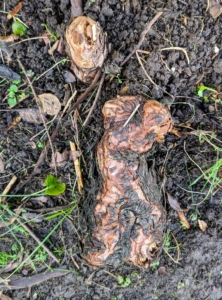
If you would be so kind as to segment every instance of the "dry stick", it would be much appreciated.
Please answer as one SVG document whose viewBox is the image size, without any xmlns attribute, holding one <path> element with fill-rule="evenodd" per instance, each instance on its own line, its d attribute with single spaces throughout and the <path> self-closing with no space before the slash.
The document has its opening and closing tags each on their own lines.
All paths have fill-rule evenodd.
<svg viewBox="0 0 222 300">
<path fill-rule="evenodd" d="M 138 50 L 141 46 L 144 41 L 146 35 L 149 31 L 153 25 L 159 18 L 162 14 L 164 12 L 161 12 L 157 13 L 155 17 L 147 24 L 147 26 L 142 32 L 140 36 L 140 39 L 138 43 L 135 47 L 134 49 L 126 58 L 121 64 L 120 66 L 122 67 L 132 56 L 133 55 L 137 52 L 135 51 Z"/>
<path fill-rule="evenodd" d="M 81 171 L 79 158 L 74 158 L 74 155 L 72 155 L 73 160 L 76 174 L 77 180 L 78 190 L 81 194 L 82 191 L 83 185 L 84 187 L 83 182 L 82 173 Z M 74 142 L 70 141 L 70 147 L 71 151 L 77 152 L 75 151 L 77 151 L 76 146 Z M 73 152 L 70 153 L 73 154 Z"/>
<path fill-rule="evenodd" d="M 65 121 L 68 119 L 70 113 L 79 106 L 79 103 L 80 105 L 92 90 L 93 90 L 97 83 L 100 77 L 101 73 L 101 69 L 99 69 L 91 85 L 86 89 L 84 93 L 80 95 L 76 102 L 68 111 L 62 120 Z M 33 171 L 33 174 L 37 173 L 49 149 L 50 145 L 49 141 L 48 141 L 39 158 Z M 52 135 L 51 136 L 51 141 L 53 141 L 57 135 L 61 126 L 61 120 L 60 120 L 57 125 Z"/>
<path fill-rule="evenodd" d="M 42 111 L 40 107 L 38 97 L 32 84 L 29 78 L 23 65 L 19 59 L 17 57 L 17 60 L 25 75 L 31 89 L 33 93 L 34 97 L 36 101 L 36 103 L 40 112 L 40 115 L 42 120 L 48 137 L 48 141 L 51 147 L 52 153 L 52 155 L 55 161 L 55 154 L 52 143 L 48 130 L 45 120 L 43 116 Z M 56 163 L 55 165 L 55 172 L 57 176 L 57 172 Z"/>
<path fill-rule="evenodd" d="M 23 223 L 18 219 L 17 218 L 17 222 L 30 234 L 33 238 L 34 239 L 36 240 L 38 244 L 41 244 L 41 247 L 56 261 L 59 265 L 59 261 L 53 253 L 44 245 L 36 235 L 32 232 L 30 228 Z"/>
<path fill-rule="evenodd" d="M 95 99 L 92 106 L 91 107 L 89 112 L 83 124 L 83 126 L 87 126 L 85 125 L 87 124 L 92 113 L 99 98 L 103 84 L 105 78 L 105 74 L 103 74 L 100 81 L 98 89 L 96 94 Z"/>
<path fill-rule="evenodd" d="M 14 175 L 5 188 L 2 193 L 4 195 L 8 194 L 8 193 L 11 189 L 12 185 L 14 184 L 17 179 L 18 178 Z M 3 198 L 4 197 L 0 197 L 0 204 L 2 202 Z"/>
</svg>

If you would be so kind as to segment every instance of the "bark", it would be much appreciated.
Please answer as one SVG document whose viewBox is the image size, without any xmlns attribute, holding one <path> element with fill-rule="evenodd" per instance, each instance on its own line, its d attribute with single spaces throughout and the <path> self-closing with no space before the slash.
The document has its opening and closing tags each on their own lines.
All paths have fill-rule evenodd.
<svg viewBox="0 0 222 300">
<path fill-rule="evenodd" d="M 102 177 L 103 185 L 102 190 L 97 197 L 93 211 L 94 219 L 91 225 L 91 234 L 86 243 L 84 257 L 92 265 L 114 264 L 115 265 L 122 261 L 131 262 L 135 265 L 141 267 L 147 267 L 157 256 L 162 243 L 165 221 L 165 213 L 161 203 L 161 198 L 154 171 L 148 168 L 145 153 L 150 151 L 155 141 L 162 142 L 164 135 L 172 129 L 173 123 L 169 111 L 159 102 L 145 99 L 141 96 L 125 96 L 106 102 L 103 111 L 105 132 L 97 148 L 97 156 L 99 169 Z M 140 105 L 137 111 L 125 127 L 124 125 L 138 105 Z"/>
</svg>

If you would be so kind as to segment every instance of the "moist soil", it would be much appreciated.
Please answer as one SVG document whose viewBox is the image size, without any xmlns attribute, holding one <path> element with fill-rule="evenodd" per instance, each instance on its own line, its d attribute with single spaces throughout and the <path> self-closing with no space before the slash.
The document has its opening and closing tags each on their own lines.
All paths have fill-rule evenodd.
<svg viewBox="0 0 222 300">
<path fill-rule="evenodd" d="M 220 92 L 222 80 L 221 57 L 221 47 L 222 21 L 221 17 L 213 19 L 207 10 L 207 0 L 179 1 L 142 1 L 90 0 L 84 2 L 84 14 L 91 17 L 100 23 L 107 35 L 109 54 L 106 60 L 103 71 L 108 73 L 99 99 L 86 127 L 80 126 L 93 102 L 94 96 L 85 100 L 79 109 L 78 122 L 73 113 L 63 126 L 53 144 L 55 150 L 61 153 L 70 149 L 69 140 L 75 140 L 83 155 L 81 161 L 84 184 L 83 194 L 78 193 L 75 172 L 72 160 L 66 162 L 63 167 L 59 167 L 57 177 L 68 185 L 65 193 L 56 197 L 46 197 L 43 201 L 32 198 L 22 202 L 19 198 L 7 198 L 6 202 L 11 210 L 22 206 L 27 212 L 38 213 L 54 212 L 60 207 L 76 202 L 76 207 L 51 235 L 45 245 L 60 259 L 60 265 L 73 271 L 69 274 L 40 283 L 29 289 L 12 290 L 4 293 L 13 299 L 143 299 L 179 299 L 218 300 L 222 299 L 222 226 L 221 201 L 222 193 L 219 187 L 208 193 L 210 187 L 203 178 L 194 185 L 189 185 L 202 174 L 200 169 L 206 170 L 222 157 L 221 151 L 216 151 L 215 147 L 220 147 L 222 108 L 220 98 L 217 102 L 209 94 L 205 99 L 197 97 L 196 90 L 201 83 Z M 101 178 L 98 171 L 95 149 L 104 132 L 101 110 L 105 102 L 124 92 L 128 95 L 142 95 L 150 99 L 155 99 L 169 106 L 177 130 L 181 133 L 181 138 L 169 133 L 162 144 L 156 144 L 147 158 L 148 165 L 153 166 L 158 175 L 158 180 L 167 217 L 166 234 L 169 238 L 154 265 L 148 269 L 140 269 L 130 264 L 123 263 L 117 266 L 110 265 L 99 268 L 90 267 L 82 257 L 85 237 L 90 234 L 90 222 L 93 204 L 101 187 Z M 21 73 L 16 57 L 18 56 L 32 78 L 42 76 L 32 84 L 38 94 L 49 92 L 57 96 L 64 106 L 74 90 L 80 95 L 87 87 L 77 80 L 71 84 L 66 84 L 63 75 L 69 68 L 69 63 L 54 65 L 68 56 L 64 53 L 54 52 L 53 56 L 48 54 L 49 45 L 45 45 L 43 39 L 30 39 L 39 36 L 46 30 L 41 24 L 47 24 L 48 28 L 59 37 L 63 35 L 70 18 L 70 0 L 50 1 L 25 0 L 18 17 L 29 26 L 25 37 L 19 40 L 29 39 L 13 46 L 12 61 L 7 65 L 16 72 Z M 43 133 L 32 138 L 44 129 L 43 125 L 33 125 L 22 120 L 9 131 L 9 126 L 18 114 L 14 109 L 9 109 L 7 103 L 7 90 L 11 83 L 7 81 L 1 83 L 0 152 L 4 167 L 0 180 L 2 192 L 14 174 L 18 177 L 16 184 L 10 189 L 10 194 L 30 194 L 42 189 L 42 184 L 48 174 L 55 174 L 55 170 L 50 166 L 52 154 L 50 150 L 38 174 L 30 177 L 42 150 L 40 146 L 48 141 L 47 135 Z M 0 252 L 10 253 L 16 237 L 22 244 L 24 258 L 38 246 L 36 242 L 22 232 L 15 232 L 12 236 L 5 228 L 1 228 Z M 150 82 L 135 55 L 120 69 L 120 64 L 138 42 L 141 32 L 159 10 L 165 12 L 146 36 L 141 49 L 151 53 L 141 54 L 143 66 L 156 85 Z M 49 220 L 28 224 L 33 232 L 42 240 L 53 230 L 62 217 L 58 216 Z M 11 21 L 7 21 L 6 16 L 2 11 L 12 11 L 18 0 L 1 1 L 0 24 L 0 35 L 11 35 Z M 49 264 L 52 268 L 59 266 L 47 257 L 44 263 L 24 266 L 16 273 L 22 276 L 28 276 L 46 271 Z M 168 205 L 164 192 L 171 194 L 185 211 L 186 217 L 192 226 L 187 231 L 180 222 L 176 211 Z M 22 82 L 19 90 L 29 93 L 29 97 L 15 107 L 17 108 L 37 108 L 23 73 Z M 131 283 L 126 287 L 122 287 L 115 276 L 130 277 Z M 161 52 L 161 48 L 181 47 L 187 51 L 189 62 L 183 51 L 174 49 Z M 208 226 L 206 231 L 201 231 L 198 225 L 198 219 L 205 221 Z M 52 134 L 58 120 L 54 119 L 48 131 Z M 209 142 L 205 141 L 208 133 Z"/>
</svg>

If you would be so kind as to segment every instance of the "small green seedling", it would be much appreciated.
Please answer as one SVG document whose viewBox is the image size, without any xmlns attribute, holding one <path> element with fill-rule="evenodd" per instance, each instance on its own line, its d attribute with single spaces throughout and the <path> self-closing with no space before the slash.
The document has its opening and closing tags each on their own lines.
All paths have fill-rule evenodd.
<svg viewBox="0 0 222 300">
<path fill-rule="evenodd" d="M 150 265 L 151 270 L 153 270 L 153 271 L 160 265 L 159 261 L 153 261 Z"/>
<path fill-rule="evenodd" d="M 24 36 L 26 33 L 27 29 L 20 21 L 16 20 L 15 20 L 12 25 L 12 31 L 14 35 L 19 36 Z"/>
<path fill-rule="evenodd" d="M 45 28 L 47 32 L 50 36 L 52 40 L 52 41 L 56 41 L 58 38 L 58 36 L 49 29 L 47 24 L 42 23 L 41 26 L 45 27 Z"/>
<path fill-rule="evenodd" d="M 210 91 L 216 93 L 218 92 L 216 90 L 203 85 L 201 85 L 197 87 L 197 94 L 199 98 L 203 98 L 204 96 L 204 91 Z"/>
<path fill-rule="evenodd" d="M 48 175 L 44 183 L 44 186 L 46 186 L 45 194 L 53 196 L 56 196 L 61 194 L 65 191 L 66 187 L 65 183 L 62 183 L 57 180 L 57 178 L 50 174 L 51 175 Z"/>
<path fill-rule="evenodd" d="M 9 106 L 13 106 L 16 105 L 17 101 L 22 98 L 25 97 L 25 93 L 21 93 L 19 94 L 18 84 L 22 82 L 21 81 L 20 79 L 16 80 L 13 80 L 11 85 L 10 86 L 8 90 L 9 94 L 8 102 Z"/>
<path fill-rule="evenodd" d="M 40 141 L 37 142 L 37 147 L 40 149 L 44 148 L 45 144 L 44 142 Z"/>
<path fill-rule="evenodd" d="M 58 181 L 56 177 L 50 174 L 46 177 L 46 179 L 44 183 L 45 188 L 42 190 L 41 190 L 29 195 L 9 195 L 1 194 L 0 196 L 3 197 L 23 197 L 27 198 L 28 197 L 39 196 L 44 195 L 57 196 L 61 194 L 65 191 L 66 187 L 65 183 L 62 183 Z"/>
<path fill-rule="evenodd" d="M 124 278 L 123 276 L 119 275 L 117 276 L 118 284 L 122 287 L 127 287 L 131 284 L 131 280 L 130 277 L 126 277 Z"/>
</svg>

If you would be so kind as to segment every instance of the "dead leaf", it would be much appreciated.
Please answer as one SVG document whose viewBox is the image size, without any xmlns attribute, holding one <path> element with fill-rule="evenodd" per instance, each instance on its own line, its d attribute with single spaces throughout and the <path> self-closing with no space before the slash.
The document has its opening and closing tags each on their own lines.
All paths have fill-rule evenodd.
<svg viewBox="0 0 222 300">
<path fill-rule="evenodd" d="M 214 19 L 219 17 L 221 15 L 222 11 L 222 6 L 215 0 L 211 0 L 210 3 L 210 11 L 209 9 L 210 14 Z"/>
<path fill-rule="evenodd" d="M 6 43 L 10 42 L 14 42 L 15 40 L 19 39 L 19 36 L 17 36 L 13 34 L 12 34 L 8 36 L 0 36 L 0 41 L 2 41 Z M 12 52 L 13 54 L 13 51 Z"/>
<path fill-rule="evenodd" d="M 34 213 L 23 213 L 22 216 L 23 218 L 28 219 L 35 223 L 41 223 L 44 219 L 45 218 L 41 215 Z"/>
<path fill-rule="evenodd" d="M 40 284 L 40 283 L 49 279 L 61 276 L 63 276 L 69 273 L 70 271 L 66 269 L 62 269 L 62 266 L 60 269 L 56 269 L 49 271 L 45 273 L 34 275 L 29 277 L 25 277 L 15 280 L 10 280 L 10 281 L 6 283 L 2 282 L 0 284 L 0 289 L 3 290 L 14 290 L 21 289 L 25 288 L 30 287 L 36 284 Z M 4 279 L 3 275 L 2 276 Z"/>
<path fill-rule="evenodd" d="M 22 2 L 19 2 L 15 8 L 7 15 L 7 19 L 9 20 L 14 17 L 14 15 L 18 13 L 21 9 L 23 5 L 23 2 L 25 1 L 20 1 Z"/>
<path fill-rule="evenodd" d="M 45 45 L 48 45 L 50 42 L 49 33 L 45 32 L 41 34 L 40 37 L 39 41 L 42 42 L 42 39 L 44 41 Z"/>
<path fill-rule="evenodd" d="M 168 192 L 166 192 L 167 194 L 167 198 L 169 203 L 171 207 L 172 208 L 177 211 L 183 211 L 180 206 L 177 200 L 171 196 Z"/>
<path fill-rule="evenodd" d="M 206 230 L 208 226 L 206 222 L 202 220 L 198 220 L 199 227 L 203 232 L 206 231 Z"/>
<path fill-rule="evenodd" d="M 61 104 L 58 98 L 54 95 L 50 93 L 43 93 L 45 94 L 38 95 L 38 96 L 42 110 L 49 115 L 51 115 L 53 116 L 58 114 L 61 109 Z"/>
<path fill-rule="evenodd" d="M 69 83 L 67 84 L 75 82 L 76 80 L 75 76 L 71 73 L 72 72 L 67 71 L 63 74 L 63 77 L 66 83 Z"/>
<path fill-rule="evenodd" d="M 182 210 L 177 200 L 174 198 L 166 191 L 167 195 L 167 198 L 170 205 L 173 209 L 177 211 L 180 221 L 184 223 L 187 229 L 191 228 L 190 227 L 190 225 L 186 218 L 184 214 L 183 209 Z"/>
<path fill-rule="evenodd" d="M 119 95 L 122 96 L 127 94 L 129 90 L 129 86 L 126 86 L 124 87 L 120 90 Z"/>
<path fill-rule="evenodd" d="M 12 298 L 3 294 L 0 295 L 0 300 L 12 300 Z"/>
<path fill-rule="evenodd" d="M 0 172 L 4 172 L 4 163 L 0 155 Z"/>
<path fill-rule="evenodd" d="M 70 150 L 71 156 L 73 160 L 74 161 L 81 156 L 81 152 L 80 151 L 76 151 L 72 150 L 71 152 Z"/>
<path fill-rule="evenodd" d="M 38 197 L 34 197 L 29 199 L 32 201 L 37 201 L 43 203 L 47 203 L 48 199 L 48 197 L 46 196 L 40 196 Z"/>
<path fill-rule="evenodd" d="M 55 168 L 55 164 L 58 167 L 62 167 L 66 164 L 69 159 L 70 153 L 70 151 L 64 151 L 63 153 L 57 152 L 55 152 L 55 157 L 52 158 L 52 163 L 51 161 L 50 166 L 51 168 Z"/>
<path fill-rule="evenodd" d="M 12 69 L 4 65 L 0 65 L 0 77 L 12 80 L 16 80 L 21 79 L 21 76 L 13 71 Z"/>
<path fill-rule="evenodd" d="M 42 124 L 43 122 L 41 115 L 42 112 L 39 111 L 39 109 L 19 109 L 17 111 L 22 119 L 23 119 L 23 121 L 34 124 Z M 45 116 L 42 117 L 46 120 Z"/>
</svg>

